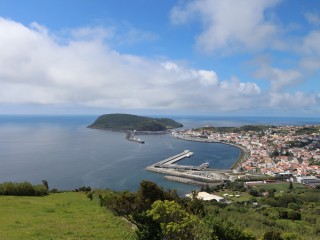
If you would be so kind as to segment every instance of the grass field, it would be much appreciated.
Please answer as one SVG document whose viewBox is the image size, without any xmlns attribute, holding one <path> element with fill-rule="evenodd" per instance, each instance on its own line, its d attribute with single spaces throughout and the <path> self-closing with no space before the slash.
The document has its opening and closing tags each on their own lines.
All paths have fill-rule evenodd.
<svg viewBox="0 0 320 240">
<path fill-rule="evenodd" d="M 282 182 L 278 183 L 262 184 L 261 184 L 254 186 L 257 188 L 262 188 L 266 190 L 271 189 L 276 189 L 277 192 L 282 191 L 286 192 L 287 191 L 289 190 L 289 182 Z M 293 188 L 296 190 L 300 189 L 298 190 L 308 189 L 308 187 L 302 184 L 298 183 L 293 183 Z"/>
<path fill-rule="evenodd" d="M 227 190 L 221 190 L 218 192 L 213 193 L 215 194 L 225 198 L 226 200 L 237 201 L 235 202 L 249 201 L 253 198 L 252 197 L 248 192 L 244 192 Z M 281 196 L 283 193 L 287 193 L 289 190 L 289 182 L 279 182 L 281 183 L 262 184 L 258 184 L 253 187 L 258 190 L 263 189 L 267 191 L 269 189 L 276 189 L 275 196 Z M 293 187 L 295 192 L 297 192 L 297 193 L 306 191 L 309 187 L 299 183 L 293 183 Z M 224 196 L 224 194 L 233 195 L 232 197 L 228 196 Z M 236 197 L 235 195 L 240 195 L 240 197 Z"/>
<path fill-rule="evenodd" d="M 109 239 L 134 239 L 134 231 L 131 225 L 124 220 L 115 216 L 104 208 L 101 208 L 97 202 L 90 201 L 84 193 L 74 192 L 67 192 L 65 193 L 58 193 L 43 197 L 28 197 L 0 196 L 0 240 L 21 239 Z"/>
</svg>

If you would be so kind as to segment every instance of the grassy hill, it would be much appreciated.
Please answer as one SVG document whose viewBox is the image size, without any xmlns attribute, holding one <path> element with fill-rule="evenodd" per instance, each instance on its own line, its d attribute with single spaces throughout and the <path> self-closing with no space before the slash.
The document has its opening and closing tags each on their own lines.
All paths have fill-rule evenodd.
<svg viewBox="0 0 320 240">
<path fill-rule="evenodd" d="M 55 193 L 44 197 L 34 197 L 0 196 L 0 207 L 1 211 L 0 218 L 0 240 L 4 239 L 8 240 L 13 239 L 90 239 L 134 239 L 134 231 L 129 223 L 121 218 L 115 216 L 104 208 L 101 208 L 98 203 L 87 198 L 85 193 L 78 192 Z"/>
<path fill-rule="evenodd" d="M 183 125 L 171 119 L 167 118 L 153 118 L 134 115 L 128 114 L 106 114 L 97 118 L 93 124 L 88 127 L 91 128 L 102 129 L 113 130 L 126 130 L 149 131 L 164 131 L 175 128 L 183 127 Z"/>
</svg>

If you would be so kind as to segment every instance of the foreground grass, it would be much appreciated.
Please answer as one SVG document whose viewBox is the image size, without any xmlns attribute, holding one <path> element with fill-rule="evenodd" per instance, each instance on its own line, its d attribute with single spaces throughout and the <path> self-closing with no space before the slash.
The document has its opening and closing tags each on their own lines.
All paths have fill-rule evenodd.
<svg viewBox="0 0 320 240">
<path fill-rule="evenodd" d="M 112 213 L 99 206 L 98 203 L 90 201 L 84 193 L 74 192 L 68 192 L 64 193 L 58 193 L 43 197 L 27 197 L 5 196 L 0 196 L 0 240 L 5 239 L 78 239 L 134 239 L 134 231 L 130 225 L 122 219 L 113 215 Z"/>
</svg>

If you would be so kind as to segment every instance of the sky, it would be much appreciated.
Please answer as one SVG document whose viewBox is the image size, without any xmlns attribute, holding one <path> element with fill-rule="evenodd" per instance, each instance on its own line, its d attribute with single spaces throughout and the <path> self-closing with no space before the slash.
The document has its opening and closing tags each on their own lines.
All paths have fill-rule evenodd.
<svg viewBox="0 0 320 240">
<path fill-rule="evenodd" d="M 27 0 L 0 0 L 0 114 L 98 114 L 116 112 L 122 112 L 139 114 L 178 115 L 235 116 L 275 116 L 320 117 L 320 0 L 314 0 L 175 0 L 166 1 L 152 0 Z"/>
</svg>

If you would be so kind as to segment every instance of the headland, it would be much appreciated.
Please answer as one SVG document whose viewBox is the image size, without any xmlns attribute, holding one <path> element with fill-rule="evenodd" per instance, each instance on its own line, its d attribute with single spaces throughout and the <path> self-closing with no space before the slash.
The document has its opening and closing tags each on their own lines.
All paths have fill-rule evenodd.
<svg viewBox="0 0 320 240">
<path fill-rule="evenodd" d="M 128 114 L 123 114 L 117 113 L 115 114 L 105 114 L 98 117 L 92 124 L 88 126 L 90 128 L 107 130 L 120 131 L 129 131 L 146 132 L 164 132 L 170 129 L 173 129 L 183 127 L 183 125 L 171 119 L 167 118 L 154 118 L 134 115 Z"/>
</svg>

